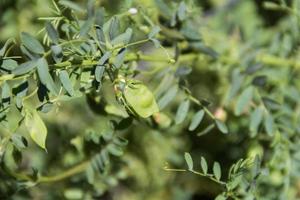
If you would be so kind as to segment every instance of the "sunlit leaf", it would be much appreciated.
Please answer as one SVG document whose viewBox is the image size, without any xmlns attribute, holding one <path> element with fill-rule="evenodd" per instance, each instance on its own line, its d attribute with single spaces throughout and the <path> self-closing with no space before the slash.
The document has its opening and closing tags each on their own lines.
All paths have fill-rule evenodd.
<svg viewBox="0 0 300 200">
<path fill-rule="evenodd" d="M 193 162 L 192 158 L 190 154 L 186 152 L 184 155 L 186 163 L 187 163 L 188 167 L 188 168 L 191 172 L 193 169 Z"/>
<path fill-rule="evenodd" d="M 242 114 L 242 113 L 245 109 L 250 103 L 252 99 L 253 93 L 253 88 L 251 87 L 247 87 L 249 88 L 245 89 L 239 97 L 236 104 L 235 109 L 235 114 L 238 115 Z"/>
<path fill-rule="evenodd" d="M 201 163 L 200 161 L 202 171 L 204 172 L 202 173 L 206 175 L 208 170 L 208 167 L 207 162 L 204 157 L 201 157 Z"/>
<path fill-rule="evenodd" d="M 188 131 L 192 131 L 196 129 L 201 122 L 203 118 L 205 113 L 204 110 L 201 110 L 199 111 L 193 116 L 192 121 L 188 129 L 190 130 Z"/>
<path fill-rule="evenodd" d="M 47 129 L 43 121 L 39 115 L 36 110 L 32 109 L 26 109 L 25 116 L 25 124 L 29 132 L 31 137 L 35 143 L 41 147 L 41 148 L 46 149 L 46 145 Z"/>
<path fill-rule="evenodd" d="M 44 49 L 40 42 L 32 36 L 30 34 L 23 32 L 21 34 L 21 40 L 22 42 L 25 46 L 29 50 L 34 53 L 41 54 L 45 53 L 44 52 Z"/>
<path fill-rule="evenodd" d="M 222 133 L 227 134 L 228 133 L 228 129 L 225 123 L 221 121 L 218 119 L 216 119 L 215 122 L 217 126 L 217 127 Z"/>
<path fill-rule="evenodd" d="M 56 86 L 49 72 L 48 64 L 46 60 L 44 58 L 40 58 L 37 62 L 37 70 L 41 83 L 45 85 L 50 92 L 56 95 L 58 94 Z"/>
<path fill-rule="evenodd" d="M 178 124 L 182 123 L 186 117 L 189 109 L 190 103 L 190 102 L 187 98 L 187 100 L 182 101 L 179 106 L 176 113 L 175 119 L 175 123 Z"/>
<path fill-rule="evenodd" d="M 74 94 L 74 90 L 70 79 L 69 76 L 68 72 L 65 70 L 61 70 L 59 73 L 59 78 L 64 88 L 65 88 L 69 95 L 73 96 Z"/>
<path fill-rule="evenodd" d="M 213 173 L 216 179 L 219 180 L 220 180 L 221 176 L 221 168 L 219 163 L 218 162 L 214 162 L 213 167 Z"/>
</svg>

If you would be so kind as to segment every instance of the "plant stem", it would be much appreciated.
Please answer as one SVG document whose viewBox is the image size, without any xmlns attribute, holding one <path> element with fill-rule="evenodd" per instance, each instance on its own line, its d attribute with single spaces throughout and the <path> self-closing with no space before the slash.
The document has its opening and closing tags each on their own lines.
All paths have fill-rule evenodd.
<svg viewBox="0 0 300 200">
<path fill-rule="evenodd" d="M 55 182 L 60 181 L 75 175 L 80 173 L 84 171 L 88 165 L 90 163 L 87 161 L 84 162 L 79 164 L 60 174 L 52 176 L 42 176 L 38 179 L 37 183 L 44 183 Z"/>
</svg>

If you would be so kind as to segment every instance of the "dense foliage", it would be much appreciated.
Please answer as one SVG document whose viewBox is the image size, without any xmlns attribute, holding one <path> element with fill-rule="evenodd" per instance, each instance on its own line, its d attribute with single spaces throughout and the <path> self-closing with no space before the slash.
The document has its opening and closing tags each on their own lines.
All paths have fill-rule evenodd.
<svg viewBox="0 0 300 200">
<path fill-rule="evenodd" d="M 120 200 L 149 199 L 170 199 L 174 200 L 193 199 L 254 199 L 300 199 L 300 156 L 299 149 L 300 120 L 300 83 L 299 74 L 300 2 L 296 0 L 285 1 L 219 0 L 196 1 L 138 0 L 77 1 L 63 0 L 29 0 L 8 1 L 4 0 L 0 4 L 5 12 L 0 13 L 1 46 L 0 51 L 0 85 L 1 89 L 0 128 L 0 199 L 116 199 Z"/>
</svg>

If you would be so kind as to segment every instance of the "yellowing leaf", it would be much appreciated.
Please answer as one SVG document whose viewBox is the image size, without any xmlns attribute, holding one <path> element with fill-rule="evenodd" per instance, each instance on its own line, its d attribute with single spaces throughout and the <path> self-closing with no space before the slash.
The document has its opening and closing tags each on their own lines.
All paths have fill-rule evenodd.
<svg viewBox="0 0 300 200">
<path fill-rule="evenodd" d="M 154 114 L 155 113 L 159 112 L 159 109 L 155 99 L 151 91 L 144 85 L 138 82 L 132 82 L 126 86 L 124 93 L 125 98 L 127 102 L 138 115 L 144 118 L 146 118 Z"/>
<path fill-rule="evenodd" d="M 46 149 L 45 145 L 47 133 L 47 129 L 43 121 L 39 115 L 36 110 L 31 109 L 27 109 L 25 115 L 25 125 L 27 128 L 29 132 L 31 137 L 35 143 L 44 149 Z"/>
</svg>

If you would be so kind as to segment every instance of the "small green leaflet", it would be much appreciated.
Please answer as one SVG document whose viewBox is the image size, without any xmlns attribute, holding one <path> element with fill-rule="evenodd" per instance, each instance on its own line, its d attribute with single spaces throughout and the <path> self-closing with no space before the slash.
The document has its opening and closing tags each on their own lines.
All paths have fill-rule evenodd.
<svg viewBox="0 0 300 200">
<path fill-rule="evenodd" d="M 109 20 L 110 24 L 109 25 L 109 37 L 111 41 L 119 35 L 119 31 L 120 25 L 119 19 L 115 16 L 110 19 L 112 20 Z"/>
<path fill-rule="evenodd" d="M 266 113 L 264 121 L 264 126 L 266 131 L 269 136 L 275 135 L 274 134 L 274 120 L 271 114 L 272 113 Z"/>
<path fill-rule="evenodd" d="M 186 15 L 186 6 L 184 2 L 185 1 L 182 1 L 179 6 L 177 13 L 178 18 L 181 22 L 182 21 L 185 19 Z"/>
<path fill-rule="evenodd" d="M 113 64 L 117 69 L 120 68 L 124 61 L 124 60 L 127 50 L 126 48 L 122 48 L 118 53 L 118 55 L 116 56 L 114 61 Z"/>
<path fill-rule="evenodd" d="M 259 126 L 262 121 L 263 117 L 263 109 L 259 107 L 257 108 L 251 113 L 250 120 L 250 125 L 249 127 L 251 134 L 252 137 L 256 136 L 258 129 Z"/>
<path fill-rule="evenodd" d="M 151 30 L 149 34 L 148 35 L 149 40 L 150 39 L 154 37 L 154 36 L 160 32 L 160 30 L 161 30 L 159 26 L 154 26 Z"/>
<path fill-rule="evenodd" d="M 129 42 L 132 36 L 132 30 L 131 28 L 127 28 L 125 32 L 119 35 L 111 41 L 111 43 L 113 46 L 117 45 L 124 46 L 122 45 L 127 45 Z"/>
<path fill-rule="evenodd" d="M 106 49 L 106 42 L 105 35 L 103 31 L 102 27 L 101 27 L 97 25 L 95 26 L 96 30 L 96 34 L 100 49 L 103 51 Z"/>
<path fill-rule="evenodd" d="M 154 46 L 156 47 L 154 48 L 159 48 L 161 45 L 159 41 L 160 40 L 154 39 L 156 38 L 151 38 L 150 41 L 153 42 Z"/>
<path fill-rule="evenodd" d="M 62 47 L 59 45 L 53 45 L 51 46 L 52 56 L 56 63 L 60 63 L 62 61 L 63 57 Z"/>
<path fill-rule="evenodd" d="M 27 49 L 34 53 L 38 54 L 42 54 L 44 53 L 44 49 L 43 47 L 39 41 L 29 34 L 25 32 L 22 32 L 21 35 L 21 40 L 23 44 L 24 44 Z"/>
<path fill-rule="evenodd" d="M 206 175 L 208 170 L 208 166 L 206 161 L 204 157 L 201 157 L 201 163 L 200 161 L 202 171 L 204 172 L 202 173 Z"/>
<path fill-rule="evenodd" d="M 1 70 L 6 71 L 12 71 L 16 68 L 18 67 L 18 63 L 14 60 L 10 59 L 5 59 L 7 60 L 3 60 L 3 62 L 1 66 Z"/>
<path fill-rule="evenodd" d="M 178 86 L 176 85 L 173 86 L 168 90 L 167 91 L 159 100 L 158 103 L 159 107 L 161 110 L 167 106 L 174 98 L 176 95 L 178 90 Z"/>
<path fill-rule="evenodd" d="M 221 176 L 221 168 L 219 163 L 218 162 L 214 162 L 213 167 L 213 173 L 216 179 L 219 180 L 220 180 Z"/>
<path fill-rule="evenodd" d="M 13 42 L 15 41 L 11 39 L 9 39 L 5 42 L 4 46 L 0 49 L 0 58 L 3 57 L 6 51 L 8 46 Z"/>
<path fill-rule="evenodd" d="M 25 111 L 25 125 L 27 128 L 29 132 L 31 137 L 35 143 L 41 147 L 41 148 L 46 149 L 45 145 L 47 134 L 47 129 L 43 121 L 35 109 L 30 109 L 26 108 Z"/>
<path fill-rule="evenodd" d="M 96 81 L 100 83 L 102 79 L 105 69 L 105 66 L 101 65 L 97 65 L 95 69 L 95 77 Z"/>
<path fill-rule="evenodd" d="M 74 96 L 74 90 L 70 79 L 67 71 L 65 70 L 63 70 L 59 72 L 59 78 L 63 86 L 70 96 Z"/>
<path fill-rule="evenodd" d="M 178 124 L 182 123 L 186 117 L 189 109 L 190 103 L 191 102 L 187 99 L 182 102 L 181 103 L 178 108 L 176 114 L 175 119 L 175 123 Z"/>
<path fill-rule="evenodd" d="M 28 61 L 24 63 L 23 63 L 13 70 L 12 69 L 12 74 L 16 75 L 16 76 L 25 74 L 31 71 L 37 66 L 37 62 L 34 60 L 30 61 Z"/>
<path fill-rule="evenodd" d="M 199 111 L 195 114 L 189 127 L 188 130 L 191 131 L 195 130 L 201 122 L 203 118 L 205 113 L 204 110 L 201 110 Z"/>
<path fill-rule="evenodd" d="M 6 110 L 4 109 L 8 108 L 9 105 L 11 100 L 11 91 L 10 86 L 6 83 L 8 82 L 4 82 L 1 87 L 2 91 L 1 92 L 1 103 L 3 108 L 0 108 Z"/>
<path fill-rule="evenodd" d="M 31 60 L 33 60 L 37 59 L 37 56 L 33 54 L 32 55 L 32 51 L 31 53 L 24 45 L 21 45 L 20 48 L 21 52 Z"/>
<path fill-rule="evenodd" d="M 45 26 L 47 33 L 49 37 L 54 44 L 57 44 L 59 39 L 59 37 L 58 33 L 51 23 L 49 22 L 47 22 Z"/>
<path fill-rule="evenodd" d="M 86 171 L 86 175 L 88 182 L 88 183 L 93 184 L 94 183 L 95 175 L 94 170 L 90 162 L 88 166 L 88 168 L 87 166 L 85 173 Z"/>
<path fill-rule="evenodd" d="M 215 199 L 216 200 L 227 200 L 227 198 L 228 197 L 224 196 L 224 194 L 222 194 L 218 195 Z"/>
<path fill-rule="evenodd" d="M 11 140 L 16 147 L 20 149 L 26 148 L 28 145 L 28 143 L 26 139 L 24 139 L 26 138 L 18 134 L 14 134 L 11 136 Z"/>
<path fill-rule="evenodd" d="M 42 84 L 44 84 L 50 92 L 56 95 L 58 94 L 56 86 L 49 72 L 48 64 L 44 57 L 37 60 L 37 70 L 39 78 Z"/>
<path fill-rule="evenodd" d="M 132 81 L 134 82 L 129 84 L 125 87 L 124 95 L 127 102 L 138 115 L 144 118 L 145 118 L 149 117 L 155 113 L 159 112 L 159 109 L 152 93 L 146 86 L 141 83 Z"/>
<path fill-rule="evenodd" d="M 198 136 L 202 136 L 210 132 L 215 126 L 214 122 L 213 124 L 211 124 L 203 130 L 196 135 Z"/>
<path fill-rule="evenodd" d="M 186 152 L 184 155 L 185 159 L 186 162 L 188 166 L 188 170 L 192 171 L 193 169 L 193 162 L 192 158 L 190 154 Z"/>
<path fill-rule="evenodd" d="M 235 114 L 239 116 L 240 115 L 241 115 L 245 108 L 248 106 L 252 99 L 253 93 L 253 87 L 247 87 L 249 88 L 245 89 L 239 97 L 237 101 L 237 103 L 235 109 Z"/>
<path fill-rule="evenodd" d="M 98 63 L 98 65 L 104 65 L 108 60 L 111 56 L 111 52 L 108 51 L 106 52 L 105 53 L 100 59 Z"/>
<path fill-rule="evenodd" d="M 228 129 L 225 123 L 221 121 L 218 119 L 216 119 L 215 122 L 217 126 L 217 127 L 222 133 L 227 134 L 228 133 Z"/>
<path fill-rule="evenodd" d="M 92 18 L 87 19 L 85 22 L 84 22 L 80 28 L 80 33 L 78 34 L 82 37 L 87 35 L 92 27 L 94 22 L 94 19 Z"/>
<path fill-rule="evenodd" d="M 74 10 L 80 12 L 84 12 L 84 11 L 78 4 L 71 2 L 73 1 L 64 0 L 60 0 L 59 3 L 60 4 L 72 10 Z"/>
<path fill-rule="evenodd" d="M 118 146 L 114 144 L 109 144 L 107 148 L 110 154 L 111 154 L 118 157 L 122 155 L 123 155 L 123 151 L 122 148 L 121 148 Z"/>
</svg>

